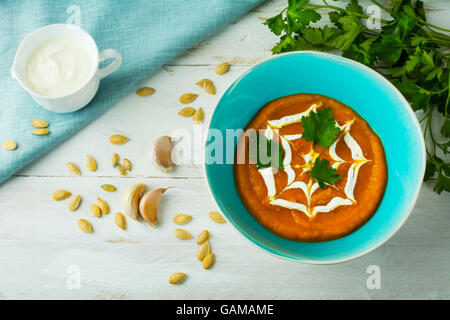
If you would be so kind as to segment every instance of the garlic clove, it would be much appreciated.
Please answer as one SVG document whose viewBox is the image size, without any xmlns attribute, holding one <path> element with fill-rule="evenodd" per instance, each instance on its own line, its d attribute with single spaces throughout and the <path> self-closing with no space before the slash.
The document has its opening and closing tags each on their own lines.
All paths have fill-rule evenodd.
<svg viewBox="0 0 450 320">
<path fill-rule="evenodd" d="M 158 188 L 149 191 L 144 195 L 142 197 L 139 204 L 139 212 L 141 216 L 150 226 L 154 227 L 158 221 L 157 211 L 162 194 L 168 189 L 166 188 Z"/>
<path fill-rule="evenodd" d="M 165 173 L 166 173 L 172 170 L 173 163 L 172 162 L 172 157 L 173 139 L 168 136 L 162 136 L 153 142 L 153 159 L 158 168 Z"/>
<path fill-rule="evenodd" d="M 146 188 L 145 184 L 140 183 L 138 184 L 132 185 L 128 187 L 124 194 L 122 199 L 124 211 L 127 215 L 133 219 L 138 220 L 139 214 L 139 202 Z"/>
</svg>

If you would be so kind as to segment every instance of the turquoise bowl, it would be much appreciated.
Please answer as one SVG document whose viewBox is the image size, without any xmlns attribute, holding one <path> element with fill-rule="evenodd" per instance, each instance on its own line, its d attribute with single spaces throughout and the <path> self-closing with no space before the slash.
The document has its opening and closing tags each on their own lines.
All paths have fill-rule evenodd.
<svg viewBox="0 0 450 320">
<path fill-rule="evenodd" d="M 227 129 L 243 129 L 260 109 L 269 102 L 277 98 L 298 93 L 314 93 L 329 96 L 351 107 L 363 117 L 380 137 L 384 145 L 388 168 L 388 179 L 385 194 L 379 207 L 373 217 L 359 229 L 344 237 L 330 241 L 312 243 L 293 241 L 280 237 L 259 224 L 246 208 L 238 195 L 233 174 L 233 164 L 214 163 L 215 153 L 211 154 L 217 133 L 210 130 L 206 138 L 205 153 L 205 173 L 210 192 L 227 220 L 244 236 L 259 247 L 277 256 L 306 263 L 326 264 L 342 262 L 362 256 L 383 244 L 403 225 L 413 208 L 421 186 L 426 163 L 424 142 L 419 124 L 407 101 L 393 85 L 378 73 L 360 63 L 334 55 L 309 51 L 282 54 L 275 56 L 252 67 L 238 78 L 225 92 L 218 103 L 211 118 L 209 129 L 218 129 L 225 138 Z M 225 144 L 214 152 L 235 152 L 236 142 L 235 138 L 234 149 Z"/>
</svg>

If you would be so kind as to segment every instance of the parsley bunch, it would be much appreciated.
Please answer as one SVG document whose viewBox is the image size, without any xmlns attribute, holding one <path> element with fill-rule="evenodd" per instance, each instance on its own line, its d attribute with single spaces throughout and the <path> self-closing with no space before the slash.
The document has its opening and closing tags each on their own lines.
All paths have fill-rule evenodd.
<svg viewBox="0 0 450 320">
<path fill-rule="evenodd" d="M 444 191 L 450 192 L 450 163 L 448 159 L 450 144 L 450 120 L 449 103 L 450 99 L 449 86 L 450 36 L 444 33 L 450 31 L 427 22 L 423 0 L 391 0 L 388 7 L 375 0 L 370 1 L 389 13 L 392 19 L 387 20 L 379 19 L 383 25 L 381 30 L 369 29 L 364 22 L 370 17 L 366 15 L 357 0 L 352 0 L 343 8 L 328 4 L 328 0 L 322 0 L 323 4 L 312 4 L 307 0 L 288 0 L 288 7 L 278 14 L 264 22 L 274 34 L 280 36 L 280 40 L 272 49 L 273 54 L 301 50 L 341 51 L 343 56 L 357 61 L 370 67 L 382 74 L 397 87 L 408 100 L 414 111 L 422 111 L 424 115 L 419 121 L 424 124 L 424 139 L 432 143 L 427 147 L 427 164 L 424 180 L 428 180 L 435 176 L 437 177 L 434 189 L 438 194 Z M 332 24 L 320 28 L 310 25 L 322 19 L 318 9 L 329 9 L 327 14 Z M 431 128 L 431 119 L 436 111 L 443 122 L 440 128 Z M 436 129 L 440 131 L 445 141 L 440 141 L 436 135 Z"/>
</svg>

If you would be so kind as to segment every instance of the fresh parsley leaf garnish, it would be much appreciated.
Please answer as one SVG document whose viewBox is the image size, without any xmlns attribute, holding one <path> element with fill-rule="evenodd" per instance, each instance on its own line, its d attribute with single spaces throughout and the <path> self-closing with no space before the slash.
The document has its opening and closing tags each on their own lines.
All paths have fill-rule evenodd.
<svg viewBox="0 0 450 320">
<path fill-rule="evenodd" d="M 347 4 L 346 9 L 347 11 L 351 12 L 355 12 L 361 14 L 363 13 L 363 9 L 361 5 L 360 6 L 357 0 L 352 0 Z"/>
<path fill-rule="evenodd" d="M 249 139 L 249 152 L 250 160 L 256 164 L 258 169 L 267 168 L 271 167 L 280 170 L 284 170 L 283 159 L 283 151 L 282 146 L 278 143 L 267 138 L 261 134 L 256 134 L 256 139 Z M 265 145 L 265 150 L 260 148 L 264 148 Z"/>
<path fill-rule="evenodd" d="M 268 19 L 264 22 L 274 34 L 280 36 L 284 29 L 284 21 L 281 13 L 269 19 Z"/>
<path fill-rule="evenodd" d="M 314 145 L 320 145 L 327 148 L 335 141 L 340 131 L 340 129 L 336 126 L 336 122 L 333 117 L 333 113 L 331 108 L 325 108 L 321 109 L 318 109 L 317 112 L 312 112 L 306 117 L 302 117 L 302 126 L 304 130 L 301 137 L 307 141 L 312 141 Z"/>
<path fill-rule="evenodd" d="M 369 0 L 386 12 L 389 19 L 379 19 L 381 29 L 370 28 L 365 19 L 370 22 L 373 18 L 366 15 L 358 0 L 350 0 L 344 8 L 336 6 L 328 0 L 322 0 L 322 4 L 313 4 L 308 0 L 288 0 L 288 6 L 273 18 L 268 19 L 265 23 L 281 40 L 271 49 L 274 54 L 299 50 L 341 51 L 343 56 L 357 61 L 370 67 L 382 74 L 396 86 L 409 101 L 414 111 L 422 111 L 424 115 L 420 120 L 424 125 L 424 139 L 431 142 L 427 146 L 427 172 L 425 180 L 436 178 L 435 192 L 450 191 L 450 162 L 447 157 L 450 152 L 450 92 L 449 88 L 450 70 L 450 39 L 449 30 L 427 22 L 423 0 L 391 0 L 389 4 L 383 5 L 390 1 Z M 320 142 L 313 129 L 309 139 L 315 143 L 329 145 L 333 135 L 331 130 L 330 137 Z M 324 8 L 331 23 L 323 27 L 311 25 L 321 19 Z M 438 111 L 444 119 L 439 131 L 430 129 L 440 121 L 430 121 Z M 445 140 L 434 137 L 437 131 L 441 132 Z"/>
<path fill-rule="evenodd" d="M 333 185 L 342 177 L 336 173 L 337 169 L 330 167 L 330 161 L 324 159 L 316 158 L 314 165 L 311 170 L 308 174 L 316 180 L 319 185 L 321 189 L 325 189 L 327 185 Z"/>
</svg>

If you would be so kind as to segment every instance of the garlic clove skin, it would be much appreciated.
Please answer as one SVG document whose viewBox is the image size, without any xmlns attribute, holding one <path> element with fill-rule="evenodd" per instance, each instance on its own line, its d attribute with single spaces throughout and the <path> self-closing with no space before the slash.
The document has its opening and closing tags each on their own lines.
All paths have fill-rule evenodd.
<svg viewBox="0 0 450 320">
<path fill-rule="evenodd" d="M 145 184 L 141 183 L 133 185 L 129 186 L 124 194 L 122 199 L 124 212 L 131 218 L 137 220 L 139 216 L 139 202 L 146 188 Z"/>
<path fill-rule="evenodd" d="M 160 200 L 162 195 L 168 188 L 158 188 L 149 191 L 144 195 L 142 197 L 139 204 L 139 212 L 141 216 L 150 226 L 154 227 L 158 223 L 158 219 L 157 212 Z"/>
<path fill-rule="evenodd" d="M 153 142 L 153 160 L 157 166 L 162 172 L 166 173 L 172 170 L 173 163 L 172 162 L 172 157 L 173 139 L 168 136 L 162 136 Z"/>
</svg>

